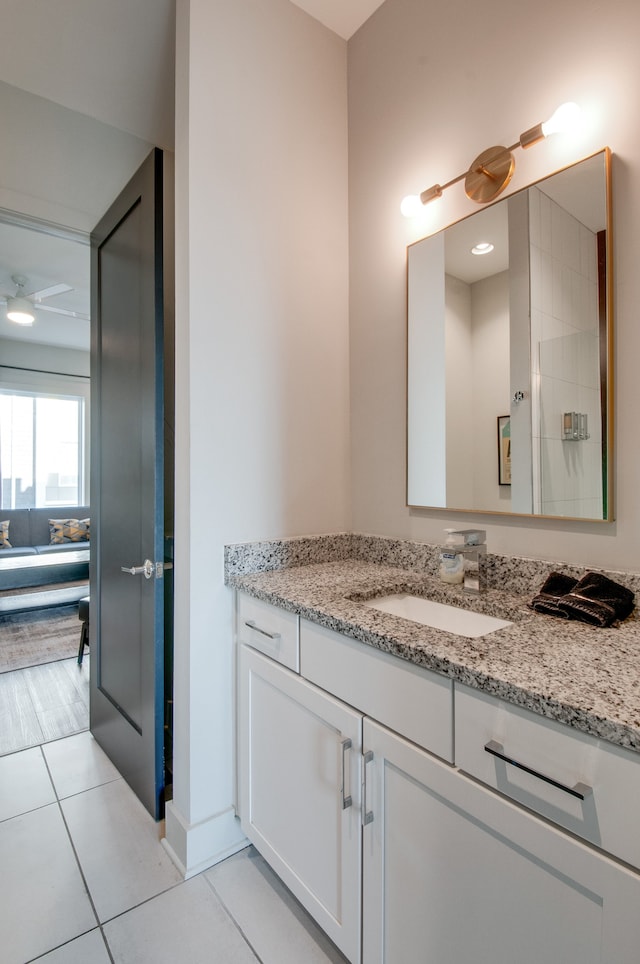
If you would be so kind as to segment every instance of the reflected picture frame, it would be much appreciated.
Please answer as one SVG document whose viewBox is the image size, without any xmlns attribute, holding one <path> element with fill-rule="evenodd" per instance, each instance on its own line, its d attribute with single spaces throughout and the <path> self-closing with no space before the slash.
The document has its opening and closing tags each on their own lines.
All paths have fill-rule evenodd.
<svg viewBox="0 0 640 964">
<path fill-rule="evenodd" d="M 497 416 L 498 469 L 498 481 L 499 485 L 511 485 L 511 450 L 510 427 L 510 415 Z"/>
</svg>

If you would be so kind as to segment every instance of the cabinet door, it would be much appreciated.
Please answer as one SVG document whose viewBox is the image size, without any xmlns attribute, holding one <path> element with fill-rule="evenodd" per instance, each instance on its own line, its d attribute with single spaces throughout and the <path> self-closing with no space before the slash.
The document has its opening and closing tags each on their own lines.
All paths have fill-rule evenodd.
<svg viewBox="0 0 640 964">
<path fill-rule="evenodd" d="M 640 877 L 478 784 L 377 724 L 364 720 L 363 749 L 374 754 L 365 767 L 363 811 L 373 816 L 365 825 L 363 837 L 363 961 L 390 964 L 460 964 L 469 960 L 477 964 L 557 964 L 637 964 L 640 941 Z"/>
<path fill-rule="evenodd" d="M 299 900 L 351 962 L 360 961 L 361 899 L 361 838 L 360 805 L 361 715 L 286 669 L 243 645 L 240 649 L 240 812 L 243 831 Z"/>
</svg>

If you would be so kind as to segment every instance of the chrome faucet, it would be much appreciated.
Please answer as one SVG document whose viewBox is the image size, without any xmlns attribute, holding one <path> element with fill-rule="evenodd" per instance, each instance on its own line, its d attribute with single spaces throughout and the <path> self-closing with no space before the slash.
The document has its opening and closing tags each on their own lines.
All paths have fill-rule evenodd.
<svg viewBox="0 0 640 964">
<path fill-rule="evenodd" d="M 486 530 L 469 529 L 467 530 L 456 530 L 454 534 L 459 537 L 461 544 L 455 549 L 463 558 L 464 569 L 463 590 L 470 593 L 479 593 L 486 590 Z"/>
<path fill-rule="evenodd" d="M 461 551 L 464 562 L 464 570 L 463 591 L 471 593 L 480 593 L 486 589 L 486 544 L 480 544 L 473 546 L 465 546 Z"/>
</svg>

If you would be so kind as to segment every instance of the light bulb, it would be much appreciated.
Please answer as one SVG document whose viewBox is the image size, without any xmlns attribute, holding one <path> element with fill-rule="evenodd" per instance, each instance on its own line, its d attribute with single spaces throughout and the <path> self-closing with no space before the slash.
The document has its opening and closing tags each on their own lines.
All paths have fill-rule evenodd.
<svg viewBox="0 0 640 964">
<path fill-rule="evenodd" d="M 8 319 L 17 324 L 25 326 L 31 326 L 34 322 L 34 317 L 29 313 L 17 311 L 7 312 Z"/>
<path fill-rule="evenodd" d="M 27 299 L 18 297 L 8 299 L 7 305 L 7 318 L 14 323 L 25 326 L 29 326 L 33 324 L 35 320 L 35 315 L 30 303 Z"/>
<path fill-rule="evenodd" d="M 580 107 L 576 103 L 568 102 L 561 105 L 547 121 L 542 123 L 542 131 L 545 137 L 555 133 L 561 133 L 566 132 L 574 128 L 577 124 L 581 115 Z"/>
<path fill-rule="evenodd" d="M 409 218 L 417 216 L 422 210 L 423 206 L 419 196 L 415 195 L 408 195 L 402 201 L 400 207 L 401 212 L 405 217 Z"/>
</svg>

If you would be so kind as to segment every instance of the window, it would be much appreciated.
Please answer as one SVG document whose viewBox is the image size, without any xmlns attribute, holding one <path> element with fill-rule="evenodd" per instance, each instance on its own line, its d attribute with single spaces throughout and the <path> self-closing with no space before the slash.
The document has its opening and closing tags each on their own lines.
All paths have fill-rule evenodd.
<svg viewBox="0 0 640 964">
<path fill-rule="evenodd" d="M 56 395 L 45 393 L 0 389 L 0 506 L 5 509 L 80 504 L 85 503 L 85 441 L 86 405 L 84 395 Z"/>
</svg>

